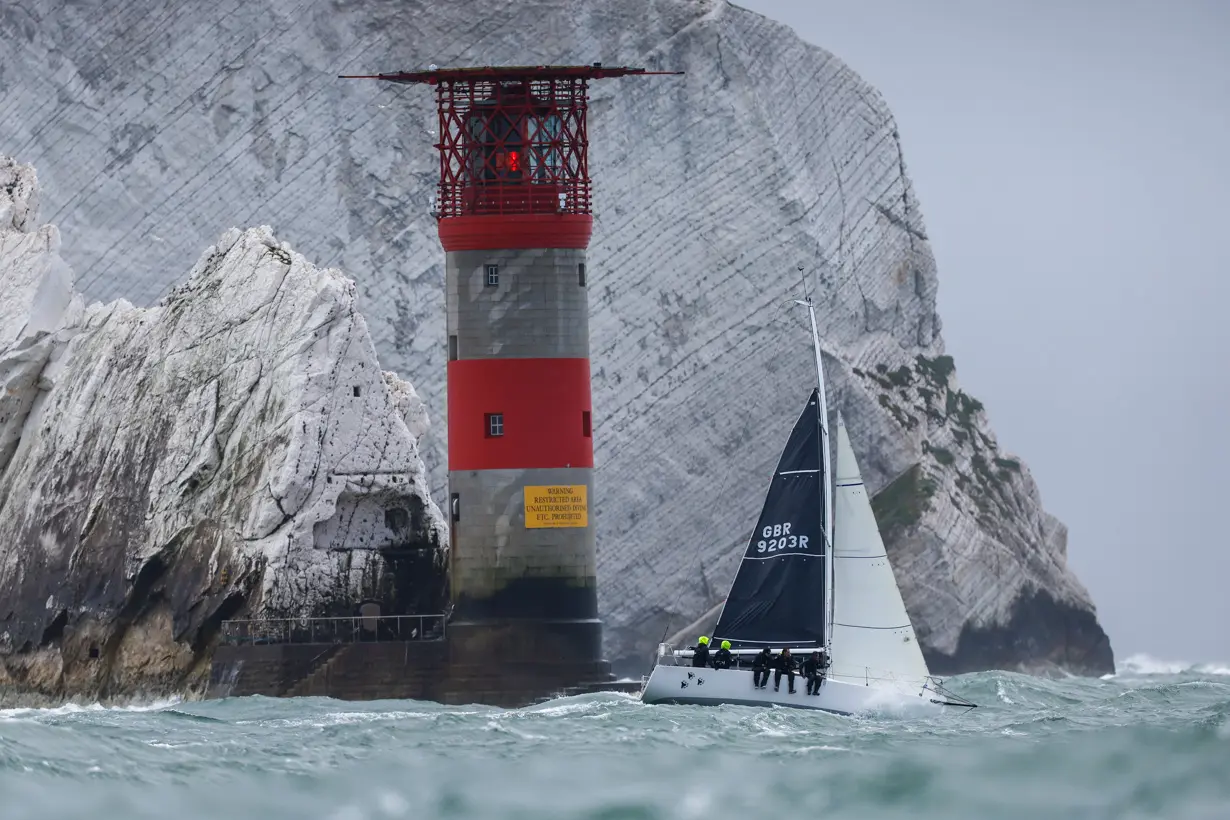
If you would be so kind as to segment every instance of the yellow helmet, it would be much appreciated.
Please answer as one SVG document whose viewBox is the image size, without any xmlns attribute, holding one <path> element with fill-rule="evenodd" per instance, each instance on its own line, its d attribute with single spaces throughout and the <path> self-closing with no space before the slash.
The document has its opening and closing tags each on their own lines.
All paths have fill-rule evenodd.
<svg viewBox="0 0 1230 820">
<path fill-rule="evenodd" d="M 728 650 L 731 648 L 731 644 L 729 640 L 723 640 L 721 644 L 721 648 Z"/>
<path fill-rule="evenodd" d="M 701 635 L 698 642 L 703 645 L 707 645 L 709 642 L 709 637 Z"/>
</svg>

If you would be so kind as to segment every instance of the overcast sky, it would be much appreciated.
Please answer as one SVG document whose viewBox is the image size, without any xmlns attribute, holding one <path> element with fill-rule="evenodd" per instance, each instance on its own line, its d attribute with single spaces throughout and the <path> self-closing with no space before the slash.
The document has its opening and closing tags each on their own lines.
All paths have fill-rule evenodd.
<svg viewBox="0 0 1230 820">
<path fill-rule="evenodd" d="M 1069 564 L 1090 589 L 1119 660 L 1141 651 L 1168 661 L 1230 661 L 1230 542 L 1225 531 L 1230 508 L 1230 264 L 1230 2 L 1196 0 L 737 0 L 738 4 L 787 23 L 805 39 L 836 54 L 882 92 L 896 117 L 938 265 L 943 333 L 964 390 L 983 400 L 1002 447 L 1023 456 L 1039 482 L 1045 506 L 1069 525 Z"/>
</svg>

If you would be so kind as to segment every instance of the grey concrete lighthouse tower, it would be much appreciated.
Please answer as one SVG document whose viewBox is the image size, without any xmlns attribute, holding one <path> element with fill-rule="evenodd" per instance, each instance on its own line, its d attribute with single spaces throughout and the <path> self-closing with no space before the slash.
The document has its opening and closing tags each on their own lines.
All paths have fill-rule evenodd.
<svg viewBox="0 0 1230 820">
<path fill-rule="evenodd" d="M 549 687 L 602 677 L 609 669 L 601 660 L 601 624 L 598 618 L 593 502 L 595 494 L 589 352 L 586 249 L 592 232 L 587 119 L 588 83 L 600 79 L 659 72 L 595 66 L 487 67 L 376 75 L 375 80 L 436 86 L 439 121 L 438 232 L 446 257 L 448 375 L 448 449 L 452 616 L 448 628 L 453 667 L 465 666 L 468 659 L 497 659 Z"/>
</svg>

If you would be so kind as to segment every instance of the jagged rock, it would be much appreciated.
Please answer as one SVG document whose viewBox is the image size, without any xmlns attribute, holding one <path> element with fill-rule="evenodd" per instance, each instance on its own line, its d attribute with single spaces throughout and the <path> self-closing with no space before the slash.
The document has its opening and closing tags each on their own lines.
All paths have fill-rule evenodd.
<svg viewBox="0 0 1230 820">
<path fill-rule="evenodd" d="M 428 210 L 437 170 L 432 91 L 334 79 L 336 75 L 412 68 L 407 60 L 446 64 L 601 62 L 686 71 L 686 76 L 606 81 L 593 85 L 590 137 L 596 222 L 589 260 L 600 596 L 610 655 L 626 671 L 641 671 L 656 640 L 693 620 L 722 597 L 813 366 L 801 315 L 778 305 L 800 294 L 800 263 L 817 295 L 835 405 L 843 410 L 867 482 L 880 491 L 905 599 L 936 669 L 1054 665 L 1080 672 L 1112 672 L 1111 651 L 1088 594 L 1065 564 L 1065 528 L 1044 511 L 1029 470 L 995 466 L 1014 457 L 999 449 L 983 411 L 968 403 L 951 372 L 929 387 L 921 362 L 946 362 L 936 309 L 937 272 L 892 117 L 880 96 L 839 60 L 770 20 L 719 0 L 637 0 L 431 3 L 413 11 L 375 0 L 304 7 L 290 0 L 228 1 L 177 12 L 151 37 L 141 8 L 109 8 L 105 15 L 53 2 L 0 21 L 0 33 L 23 42 L 23 50 L 0 52 L 8 115 L 0 121 L 0 140 L 44 165 L 87 289 L 144 303 L 170 283 L 199 236 L 235 222 L 268 221 L 309 255 L 351 270 L 383 364 L 412 378 L 435 418 L 446 413 L 442 254 Z M 421 441 L 436 493 L 444 492 L 443 424 Z M 1022 613 L 1049 627 L 1021 633 Z M 191 47 L 208 30 L 209 52 Z M 905 367 L 911 383 L 890 383 Z M 943 464 L 932 447 L 953 453 Z"/>
<path fill-rule="evenodd" d="M 444 533 L 442 515 L 431 500 L 416 441 L 428 428 L 424 410 L 411 385 L 380 369 L 365 321 L 355 308 L 354 284 L 334 270 L 318 270 L 265 229 L 229 230 L 193 267 L 186 280 L 155 307 L 141 309 L 122 301 L 81 308 L 53 226 L 34 229 L 30 197 L 14 198 L 6 181 L 15 177 L 20 191 L 36 192 L 33 170 L 6 162 L 0 164 L 0 213 L 13 215 L 0 225 L 0 454 L 0 657 L 16 687 L 51 696 L 165 692 L 199 684 L 222 619 L 244 613 L 255 616 L 353 615 L 356 601 L 375 596 L 400 613 L 441 606 Z"/>
<path fill-rule="evenodd" d="M 34 229 L 38 210 L 38 190 L 33 169 L 0 155 L 0 256 L 5 266 L 3 285 L 0 289 L 0 473 L 4 470 L 18 445 L 21 428 L 32 407 L 50 359 L 65 341 L 64 327 L 79 321 L 83 302 L 73 289 L 71 270 L 59 255 L 60 237 L 54 225 Z"/>
</svg>

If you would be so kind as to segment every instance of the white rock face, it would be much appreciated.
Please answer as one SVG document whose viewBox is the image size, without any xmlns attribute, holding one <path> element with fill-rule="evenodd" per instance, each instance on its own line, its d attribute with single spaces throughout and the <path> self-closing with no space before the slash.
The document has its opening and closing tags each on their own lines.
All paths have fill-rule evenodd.
<svg viewBox="0 0 1230 820">
<path fill-rule="evenodd" d="M 59 255 L 60 237 L 54 225 L 35 229 L 38 209 L 37 181 L 32 167 L 19 165 L 13 159 L 0 156 L 0 256 L 5 272 L 0 289 L 0 474 L 4 470 L 18 445 L 21 431 L 39 393 L 40 382 L 53 354 L 61 348 L 67 337 L 63 328 L 79 321 L 83 302 L 73 289 L 71 270 Z"/>
<path fill-rule="evenodd" d="M 1054 664 L 1080 671 L 1111 672 L 1110 648 L 1086 591 L 1065 565 L 1065 529 L 1044 510 L 1028 469 L 1007 467 L 981 410 L 964 408 L 952 373 L 929 382 L 944 353 L 936 307 L 937 273 L 892 117 L 879 95 L 837 59 L 770 20 L 719 0 L 625 0 L 594 2 L 476 0 L 405 7 L 373 0 L 303 6 L 291 0 L 223 1 L 178 9 L 155 21 L 139 9 L 49 3 L 20 17 L 0 15 L 0 33 L 22 48 L 0 52 L 0 83 L 11 115 L 0 120 L 0 141 L 46 169 L 53 212 L 74 236 L 72 259 L 86 292 L 150 303 L 176 280 L 183 259 L 224 224 L 269 223 L 308 255 L 351 271 L 382 363 L 413 380 L 435 418 L 446 414 L 442 254 L 428 210 L 437 176 L 432 90 L 335 79 L 336 75 L 454 64 L 594 62 L 686 71 L 686 76 L 606 80 L 592 86 L 590 135 L 596 218 L 590 262 L 599 579 L 610 656 L 628 668 L 643 664 L 655 640 L 694 619 L 724 596 L 774 462 L 813 378 L 803 317 L 778 305 L 799 293 L 801 263 L 819 300 L 829 369 L 865 478 L 874 490 L 905 474 L 888 545 L 933 669 Z M 425 434 L 421 445 L 436 492 L 444 492 L 443 424 Z M 263 532 L 276 518 L 255 517 L 252 532 Z"/>
<path fill-rule="evenodd" d="M 19 190 L 35 190 L 32 169 L 0 163 L 0 211 L 14 216 L 0 227 L 0 402 L 0 651 L 40 647 L 58 616 L 74 633 L 93 628 L 110 637 L 164 602 L 172 620 L 166 643 L 204 644 L 223 612 L 246 601 L 251 615 L 348 614 L 363 595 L 412 597 L 412 589 L 389 590 L 382 550 L 420 551 L 442 565 L 444 521 L 430 497 L 416 441 L 428 428 L 424 409 L 410 385 L 381 370 L 365 321 L 355 308 L 355 285 L 335 270 L 318 270 L 266 229 L 230 230 L 205 252 L 180 286 L 152 308 L 137 308 L 123 301 L 81 307 L 53 227 L 35 228 L 28 200 L 7 195 L 5 179 L 16 178 Z"/>
</svg>

